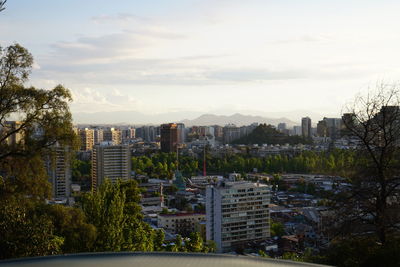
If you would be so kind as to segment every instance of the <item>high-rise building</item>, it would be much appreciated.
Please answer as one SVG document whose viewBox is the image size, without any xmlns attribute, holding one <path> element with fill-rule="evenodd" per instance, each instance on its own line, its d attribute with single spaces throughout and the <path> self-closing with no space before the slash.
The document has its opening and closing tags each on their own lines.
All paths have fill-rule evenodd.
<svg viewBox="0 0 400 267">
<path fill-rule="evenodd" d="M 182 123 L 177 123 L 178 139 L 178 144 L 184 144 L 186 140 L 185 141 L 186 134 L 185 129 L 185 125 Z"/>
<path fill-rule="evenodd" d="M 328 132 L 327 125 L 325 120 L 322 120 L 318 122 L 317 127 L 317 135 L 320 137 L 326 137 L 328 136 Z"/>
<path fill-rule="evenodd" d="M 0 125 L 0 138 L 5 138 L 5 139 L 4 140 L 7 145 L 15 145 L 19 144 L 20 145 L 24 143 L 24 130 L 17 130 L 22 126 L 22 122 L 18 121 L 6 121 L 3 126 L 2 128 Z M 13 131 L 17 131 L 6 138 L 6 134 L 7 135 Z"/>
<path fill-rule="evenodd" d="M 50 149 L 50 151 L 46 157 L 45 160 L 46 167 L 50 182 L 52 186 L 52 199 L 65 199 L 71 197 L 71 182 L 72 174 L 70 160 L 70 148 L 66 147 L 57 146 Z"/>
<path fill-rule="evenodd" d="M 286 123 L 279 123 L 277 129 L 277 130 L 281 132 L 286 132 L 284 131 L 288 128 L 287 127 Z"/>
<path fill-rule="evenodd" d="M 323 120 L 325 121 L 327 129 L 327 136 L 334 140 L 340 138 L 342 125 L 342 119 L 340 118 L 327 118 L 325 116 Z"/>
<path fill-rule="evenodd" d="M 94 144 L 99 144 L 104 141 L 104 134 L 103 136 L 104 130 L 99 128 L 95 128 L 94 131 Z"/>
<path fill-rule="evenodd" d="M 110 142 L 104 142 L 99 145 L 95 145 L 93 149 L 92 158 L 92 190 L 96 190 L 99 185 L 107 178 L 114 182 L 118 179 L 127 180 L 131 178 L 131 159 L 129 147 L 128 145 L 114 145 Z"/>
<path fill-rule="evenodd" d="M 262 184 L 242 181 L 240 182 L 222 182 L 217 186 L 208 186 L 206 190 L 206 230 L 207 240 L 212 240 L 216 242 L 218 252 L 226 252 L 234 250 L 236 247 L 240 247 L 252 241 L 263 241 L 270 236 L 269 214 L 270 192 L 270 187 Z"/>
<path fill-rule="evenodd" d="M 130 127 L 126 129 L 123 129 L 122 132 L 122 141 L 123 143 L 135 138 L 135 129 Z"/>
<path fill-rule="evenodd" d="M 223 129 L 223 142 L 226 144 L 228 144 L 232 142 L 232 141 L 240 138 L 240 128 L 233 124 L 227 124 Z"/>
<path fill-rule="evenodd" d="M 156 140 L 156 127 L 152 126 L 143 126 L 141 132 L 143 140 L 147 142 L 155 142 Z"/>
<path fill-rule="evenodd" d="M 85 151 L 92 150 L 93 146 L 95 143 L 95 138 L 94 131 L 93 129 L 85 128 L 83 129 L 79 129 L 79 134 L 81 142 L 81 146 L 80 149 L 81 151 Z"/>
<path fill-rule="evenodd" d="M 120 129 L 110 128 L 103 131 L 103 140 L 105 141 L 109 141 L 113 142 L 114 145 L 121 144 L 122 140 L 122 136 L 121 131 Z"/>
<path fill-rule="evenodd" d="M 310 138 L 312 136 L 311 127 L 311 119 L 308 117 L 304 117 L 301 122 L 302 132 L 302 136 L 306 138 Z"/>
<path fill-rule="evenodd" d="M 178 128 L 177 124 L 173 123 L 168 123 L 170 124 L 162 124 L 161 127 L 161 151 L 166 153 L 171 152 L 176 152 L 177 148 L 178 140 Z"/>
</svg>

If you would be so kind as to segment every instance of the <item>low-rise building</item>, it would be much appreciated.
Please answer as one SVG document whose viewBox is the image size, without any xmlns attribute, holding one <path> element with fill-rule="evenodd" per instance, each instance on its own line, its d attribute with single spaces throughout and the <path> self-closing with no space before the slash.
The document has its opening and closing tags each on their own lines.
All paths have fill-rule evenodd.
<svg viewBox="0 0 400 267">
<path fill-rule="evenodd" d="M 204 221 L 206 216 L 204 213 L 177 213 L 175 214 L 158 214 L 158 227 L 162 228 L 170 232 L 175 234 L 179 234 L 183 236 L 187 236 L 191 233 L 197 231 L 195 230 L 201 228 L 198 224 Z"/>
</svg>

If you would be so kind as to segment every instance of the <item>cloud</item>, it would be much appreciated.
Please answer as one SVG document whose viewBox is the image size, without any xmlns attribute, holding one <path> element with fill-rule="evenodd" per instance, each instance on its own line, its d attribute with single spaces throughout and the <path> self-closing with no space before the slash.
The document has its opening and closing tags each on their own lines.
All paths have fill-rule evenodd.
<svg viewBox="0 0 400 267">
<path fill-rule="evenodd" d="M 328 35 L 318 34 L 313 35 L 311 34 L 304 34 L 306 35 L 301 35 L 293 38 L 276 40 L 271 42 L 272 43 L 277 44 L 281 44 L 300 43 L 327 43 L 333 41 L 333 40 L 332 36 Z"/>
<path fill-rule="evenodd" d="M 262 69 L 235 69 L 231 70 L 228 69 L 224 70 L 214 71 L 206 73 L 206 78 L 214 80 L 228 81 L 245 82 L 258 81 L 279 80 L 283 80 L 302 79 L 309 78 L 310 74 L 304 70 L 290 70 L 290 69 L 278 71 Z"/>
<path fill-rule="evenodd" d="M 142 23 L 144 22 L 148 23 L 152 21 L 148 18 L 128 13 L 119 13 L 115 15 L 106 15 L 94 16 L 90 19 L 94 22 L 99 24 L 110 23 L 118 23 L 125 22 L 123 23 L 130 22 L 138 22 Z"/>
<path fill-rule="evenodd" d="M 129 95 L 121 93 L 119 90 L 115 89 L 108 91 L 110 92 L 103 93 L 98 90 L 91 88 L 87 87 L 81 90 L 77 89 L 72 89 L 71 92 L 74 100 L 71 106 L 75 112 L 93 112 L 101 110 L 104 111 L 112 111 L 135 110 L 140 103 L 137 99 Z"/>
</svg>

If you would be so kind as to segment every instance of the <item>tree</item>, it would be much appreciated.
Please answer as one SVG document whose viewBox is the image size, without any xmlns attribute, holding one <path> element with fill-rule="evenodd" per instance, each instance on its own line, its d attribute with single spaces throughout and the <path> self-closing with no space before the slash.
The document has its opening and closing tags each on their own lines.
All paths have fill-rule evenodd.
<svg viewBox="0 0 400 267">
<path fill-rule="evenodd" d="M 0 259 L 23 257 L 41 256 L 48 255 L 57 254 L 61 252 L 61 248 L 65 239 L 60 236 L 55 235 L 55 229 L 50 217 L 46 215 L 42 216 L 37 211 L 38 206 L 33 202 L 28 199 L 27 200 L 12 197 L 0 200 Z"/>
<path fill-rule="evenodd" d="M 0 124 L 2 128 L 0 136 L 0 160 L 4 159 L 11 156 L 16 157 L 30 156 L 40 151 L 57 143 L 70 145 L 74 138 L 71 115 L 68 104 L 72 99 L 70 92 L 61 85 L 57 86 L 51 90 L 38 89 L 33 87 L 26 88 L 24 84 L 28 79 L 33 63 L 33 57 L 27 50 L 18 44 L 14 44 L 4 49 L 0 48 Z M 17 119 L 18 123 L 11 125 L 6 121 L 13 118 Z M 21 136 L 17 141 L 11 138 L 17 135 Z"/>
<path fill-rule="evenodd" d="M 57 144 L 75 147 L 77 139 L 73 131 L 71 114 L 67 103 L 72 100 L 70 92 L 60 85 L 50 90 L 39 89 L 32 87 L 25 87 L 24 83 L 28 80 L 33 62 L 33 57 L 27 50 L 18 44 L 14 44 L 4 49 L 0 47 L 0 168 L 5 181 L 15 186 L 21 186 L 16 190 L 22 192 L 24 188 L 29 188 L 26 184 L 40 182 L 43 188 L 48 187 L 47 179 L 43 179 L 44 167 L 42 160 L 43 154 L 48 152 L 49 148 Z M 24 193 L 31 195 L 35 192 L 28 190 Z M 35 164 L 23 164 L 31 161 Z"/>
<path fill-rule="evenodd" d="M 370 93 L 365 96 L 358 96 L 352 104 L 348 106 L 347 113 L 343 115 L 343 121 L 349 133 L 359 140 L 355 163 L 349 172 L 350 181 L 352 186 L 350 190 L 340 195 L 337 204 L 337 210 L 341 217 L 340 228 L 342 235 L 347 232 L 363 234 L 369 231 L 373 232 L 381 244 L 385 244 L 388 237 L 396 233 L 400 222 L 399 203 L 396 199 L 400 188 L 400 177 L 399 173 L 400 167 L 400 109 L 399 88 L 397 84 L 389 84 L 379 83 L 375 93 Z"/>
<path fill-rule="evenodd" d="M 275 222 L 271 221 L 271 236 L 278 236 L 280 237 L 284 235 L 285 233 L 284 225 L 283 224 L 279 222 Z"/>
<path fill-rule="evenodd" d="M 155 232 L 148 224 L 143 221 L 143 216 L 139 205 L 140 195 L 140 190 L 135 181 L 123 182 L 119 181 L 113 184 L 110 180 L 106 179 L 97 192 L 84 194 L 82 202 L 82 208 L 89 222 L 97 228 L 97 236 L 93 250 L 96 251 L 152 251 L 163 242 L 160 235 Z"/>
<path fill-rule="evenodd" d="M 82 210 L 78 208 L 68 207 L 61 205 L 47 205 L 43 204 L 39 212 L 40 216 L 48 216 L 54 224 L 54 234 L 64 238 L 64 242 L 61 248 L 63 253 L 74 253 L 92 251 L 97 235 L 96 229 L 94 225 L 87 223 L 87 220 Z"/>
<path fill-rule="evenodd" d="M 185 244 L 186 248 L 187 251 L 192 252 L 203 252 L 204 248 L 203 241 L 202 237 L 201 237 L 199 232 L 194 232 L 190 233 L 189 237 L 186 242 Z"/>
<path fill-rule="evenodd" d="M 4 10 L 6 8 L 4 6 L 7 1 L 8 0 L 1 0 L 0 3 L 0 12 Z"/>
</svg>

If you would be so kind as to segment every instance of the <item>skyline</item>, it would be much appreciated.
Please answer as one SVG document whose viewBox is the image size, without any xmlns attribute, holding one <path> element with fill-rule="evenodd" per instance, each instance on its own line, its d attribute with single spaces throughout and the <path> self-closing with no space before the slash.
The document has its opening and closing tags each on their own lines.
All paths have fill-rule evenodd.
<svg viewBox="0 0 400 267">
<path fill-rule="evenodd" d="M 396 28 L 400 21 L 396 15 L 400 5 L 394 1 L 336 1 L 332 3 L 320 3 L 316 1 L 246 1 L 246 5 L 238 1 L 119 1 L 112 3 L 105 1 L 44 1 L 9 1 L 0 16 L 0 46 L 5 47 L 15 42 L 22 44 L 34 55 L 35 63 L 29 83 L 37 87 L 50 88 L 60 83 L 71 90 L 75 100 L 70 107 L 73 114 L 85 112 L 124 111 L 139 112 L 150 116 L 166 113 L 182 114 L 181 119 L 192 119 L 200 114 L 211 113 L 226 115 L 237 113 L 265 116 L 297 110 L 299 119 L 313 112 L 329 117 L 338 117 L 345 103 L 352 100 L 357 93 L 364 92 L 380 80 L 395 81 L 400 71 L 400 57 L 396 51 L 400 43 L 400 35 Z"/>
</svg>

